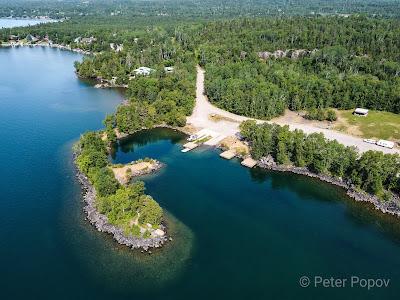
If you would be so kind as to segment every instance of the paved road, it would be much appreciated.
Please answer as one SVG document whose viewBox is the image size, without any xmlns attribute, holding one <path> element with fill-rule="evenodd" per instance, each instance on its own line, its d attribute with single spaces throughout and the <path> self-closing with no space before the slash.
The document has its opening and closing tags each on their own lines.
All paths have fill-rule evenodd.
<svg viewBox="0 0 400 300">
<path fill-rule="evenodd" d="M 207 128 L 226 136 L 234 134 L 239 131 L 239 124 L 243 121 L 250 119 L 246 117 L 234 114 L 221 109 L 211 104 L 204 94 L 204 76 L 205 72 L 199 65 L 197 68 L 196 93 L 196 104 L 192 115 L 188 119 L 188 123 L 198 128 Z M 308 134 L 318 132 L 320 132 L 324 134 L 326 138 L 337 141 L 347 146 L 356 146 L 361 153 L 369 150 L 374 150 L 381 151 L 385 153 L 400 153 L 400 149 L 391 149 L 380 147 L 376 145 L 365 143 L 362 138 L 351 136 L 334 130 L 324 129 L 302 124 L 279 123 L 282 125 L 288 125 L 291 130 L 299 129 Z M 225 118 L 224 120 L 217 122 L 211 120 L 209 116 L 214 114 Z M 262 120 L 255 120 L 258 122 L 267 122 Z"/>
</svg>

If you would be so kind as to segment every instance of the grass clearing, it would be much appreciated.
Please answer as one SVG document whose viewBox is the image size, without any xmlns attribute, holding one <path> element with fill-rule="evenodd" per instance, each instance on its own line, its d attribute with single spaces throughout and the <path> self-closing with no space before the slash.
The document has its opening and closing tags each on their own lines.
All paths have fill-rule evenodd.
<svg viewBox="0 0 400 300">
<path fill-rule="evenodd" d="M 369 114 L 365 117 L 352 115 L 353 110 L 348 110 L 344 111 L 339 111 L 338 113 L 339 119 L 334 129 L 348 133 L 348 134 L 359 135 L 365 138 L 369 138 L 382 139 L 400 142 L 400 115 L 388 112 L 376 111 L 369 111 Z"/>
</svg>

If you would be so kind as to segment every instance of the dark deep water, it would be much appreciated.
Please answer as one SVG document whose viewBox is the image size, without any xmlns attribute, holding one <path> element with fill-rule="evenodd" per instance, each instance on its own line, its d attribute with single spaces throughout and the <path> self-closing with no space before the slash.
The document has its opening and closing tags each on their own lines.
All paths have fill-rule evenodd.
<svg viewBox="0 0 400 300">
<path fill-rule="evenodd" d="M 381 215 L 368 206 L 351 202 L 340 189 L 305 177 L 243 168 L 237 162 L 219 159 L 217 151 L 203 148 L 184 154 L 180 152 L 184 136 L 171 130 L 161 129 L 141 132 L 121 144 L 114 158 L 115 162 L 126 162 L 145 157 L 157 158 L 167 166 L 158 173 L 144 178 L 148 191 L 168 212 L 174 241 L 151 256 L 116 245 L 110 237 L 96 231 L 84 220 L 79 186 L 74 178 L 70 151 L 72 143 L 83 131 L 101 128 L 101 121 L 123 98 L 116 91 L 96 89 L 77 79 L 73 71 L 73 61 L 81 58 L 78 54 L 43 48 L 20 48 L 16 49 L 0 49 L 0 267 L 0 299 L 289 299 L 397 299 L 400 292 L 400 220 Z M 302 275 L 341 278 L 347 279 L 346 288 L 300 288 L 299 279 Z M 350 287 L 350 277 L 390 279 L 389 287 L 371 289 Z"/>
</svg>

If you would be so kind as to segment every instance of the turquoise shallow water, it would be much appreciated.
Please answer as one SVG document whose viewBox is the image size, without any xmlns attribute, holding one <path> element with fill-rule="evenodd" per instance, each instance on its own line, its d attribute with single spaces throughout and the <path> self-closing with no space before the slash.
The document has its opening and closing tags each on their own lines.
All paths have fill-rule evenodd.
<svg viewBox="0 0 400 300">
<path fill-rule="evenodd" d="M 168 212 L 168 218 L 174 241 L 151 255 L 131 251 L 115 244 L 110 237 L 94 230 L 84 219 L 79 186 L 74 178 L 70 148 L 83 131 L 101 128 L 101 121 L 106 113 L 111 112 L 123 97 L 116 91 L 94 89 L 88 84 L 77 79 L 73 71 L 73 61 L 81 58 L 78 54 L 43 48 L 0 49 L 0 264 L 2 268 L 0 275 L 1 299 L 132 299 L 136 298 L 163 299 L 314 299 L 323 297 L 329 299 L 397 299 L 400 289 L 400 220 L 380 215 L 370 207 L 350 201 L 340 189 L 305 177 L 243 168 L 238 162 L 219 159 L 217 150 L 202 148 L 184 155 L 180 151 L 184 136 L 171 130 L 161 129 L 141 132 L 121 144 L 113 158 L 114 162 L 128 162 L 145 156 L 156 158 L 167 165 L 160 173 L 144 177 L 148 191 Z M 301 288 L 298 283 L 301 275 L 348 278 L 352 275 L 367 278 L 391 278 L 389 288 L 370 290 L 355 288 Z"/>
</svg>

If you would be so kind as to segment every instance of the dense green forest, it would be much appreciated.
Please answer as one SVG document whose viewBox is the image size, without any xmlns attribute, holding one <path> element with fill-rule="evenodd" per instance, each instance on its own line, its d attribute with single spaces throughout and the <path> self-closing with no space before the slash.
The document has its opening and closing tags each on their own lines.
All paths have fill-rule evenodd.
<svg viewBox="0 0 400 300">
<path fill-rule="evenodd" d="M 0 32 L 0 39 L 7 40 L 10 32 L 23 37 L 29 33 L 42 37 L 47 35 L 53 42 L 100 53 L 76 66 L 80 76 L 111 80 L 115 78 L 118 84 L 132 84 L 133 71 L 140 66 L 151 67 L 159 72 L 153 78 L 160 78 L 164 67 L 175 66 L 177 70 L 191 75 L 194 71 L 193 65 L 198 63 L 206 68 L 206 92 L 210 100 L 219 106 L 232 112 L 262 119 L 269 119 L 283 113 L 286 108 L 293 110 L 333 108 L 348 109 L 359 106 L 377 110 L 400 113 L 400 20 L 361 16 L 342 17 L 338 16 L 311 17 L 297 16 L 292 17 L 246 18 L 208 22 L 182 21 L 173 18 L 165 19 L 156 16 L 146 21 L 140 18 L 131 24 L 126 17 L 100 22 L 101 18 L 85 22 L 81 20 L 71 20 L 55 24 L 46 24 L 29 28 L 8 29 Z M 96 39 L 88 44 L 74 41 L 78 37 L 92 37 Z M 123 50 L 118 52 L 111 50 L 110 44 L 123 45 Z M 280 50 L 284 51 L 274 58 L 271 54 Z"/>
<path fill-rule="evenodd" d="M 158 227 L 162 221 L 163 211 L 155 200 L 150 196 L 145 194 L 144 182 L 140 182 L 127 186 L 121 186 L 117 181 L 109 166 L 106 143 L 101 138 L 100 133 L 94 132 L 88 132 L 81 136 L 79 143 L 76 146 L 76 151 L 77 157 L 76 162 L 81 172 L 85 174 L 96 189 L 97 195 L 96 204 L 99 211 L 107 216 L 110 223 L 122 227 L 125 231 L 125 233 L 137 236 L 141 235 L 139 226 L 148 223 L 153 225 L 153 227 Z M 138 225 L 130 225 L 131 220 L 138 218 Z M 146 236 L 145 232 L 142 236 Z"/>
<path fill-rule="evenodd" d="M 312 172 L 319 174 L 325 174 L 340 178 L 370 193 L 377 195 L 384 200 L 390 197 L 388 191 L 400 193 L 400 159 L 399 155 L 386 154 L 376 151 L 368 151 L 359 156 L 355 148 L 351 147 L 346 147 L 339 143 L 335 140 L 331 141 L 327 140 L 322 134 L 318 133 L 307 135 L 298 130 L 290 131 L 287 125 L 283 127 L 265 123 L 258 126 L 255 121 L 246 121 L 241 124 L 241 135 L 250 142 L 252 156 L 257 159 L 271 155 L 275 160 L 277 164 L 286 165 L 293 165 L 297 167 L 306 167 Z"/>
<path fill-rule="evenodd" d="M 399 16 L 399 5 L 397 0 L 201 0 L 96 0 L 92 1 L 76 0 L 0 0 L 0 16 L 12 16 L 16 17 L 31 16 L 49 16 L 53 18 L 58 18 L 82 16 L 109 16 L 113 17 L 124 16 L 147 16 L 160 15 L 165 17 L 174 16 L 189 18 L 198 17 L 204 19 L 212 19 L 220 17 L 259 16 L 274 16 L 318 14 L 333 14 L 366 13 L 387 16 Z"/>
<path fill-rule="evenodd" d="M 287 108 L 294 110 L 331 107 L 342 109 L 353 108 L 357 106 L 400 113 L 400 22 L 396 20 L 389 20 L 361 17 L 325 17 L 315 18 L 298 17 L 281 19 L 248 19 L 209 23 L 197 29 L 191 35 L 197 39 L 193 43 L 198 44 L 198 60 L 206 69 L 206 91 L 211 101 L 223 108 L 239 114 L 265 119 L 269 119 L 280 114 Z M 286 53 L 288 57 L 260 59 L 259 53 L 267 51 L 271 53 L 277 50 L 291 50 Z M 305 49 L 305 55 L 294 58 L 290 57 L 294 50 Z"/>
</svg>

